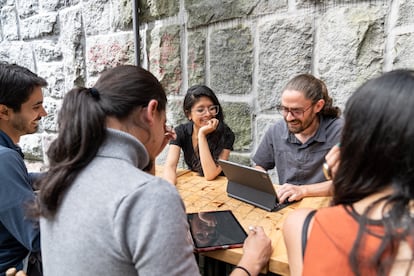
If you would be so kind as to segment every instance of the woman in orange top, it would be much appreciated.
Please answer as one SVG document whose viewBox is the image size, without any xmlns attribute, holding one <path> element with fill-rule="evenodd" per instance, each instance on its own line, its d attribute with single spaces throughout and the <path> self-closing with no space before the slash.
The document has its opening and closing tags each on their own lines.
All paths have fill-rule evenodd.
<svg viewBox="0 0 414 276">
<path fill-rule="evenodd" d="M 404 70 L 396 70 L 369 81 L 360 87 L 348 100 L 345 111 L 345 125 L 340 147 L 335 147 L 327 156 L 327 163 L 333 173 L 333 206 L 318 210 L 313 218 L 309 215 L 313 211 L 305 209 L 295 211 L 286 219 L 283 230 L 292 275 L 412 275 L 414 271 L 413 263 L 414 249 L 414 123 L 414 71 Z M 305 227 L 308 221 L 309 228 Z"/>
</svg>

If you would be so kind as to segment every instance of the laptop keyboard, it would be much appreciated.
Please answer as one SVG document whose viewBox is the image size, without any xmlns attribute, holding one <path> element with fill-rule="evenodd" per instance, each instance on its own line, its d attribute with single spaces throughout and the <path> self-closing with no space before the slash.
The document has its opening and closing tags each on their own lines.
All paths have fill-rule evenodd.
<svg viewBox="0 0 414 276">
<path fill-rule="evenodd" d="M 295 201 L 290 202 L 287 200 L 283 201 L 285 202 L 280 203 L 276 202 L 275 204 L 274 211 L 277 211 L 282 209 L 286 207 L 291 204 L 295 203 Z"/>
</svg>

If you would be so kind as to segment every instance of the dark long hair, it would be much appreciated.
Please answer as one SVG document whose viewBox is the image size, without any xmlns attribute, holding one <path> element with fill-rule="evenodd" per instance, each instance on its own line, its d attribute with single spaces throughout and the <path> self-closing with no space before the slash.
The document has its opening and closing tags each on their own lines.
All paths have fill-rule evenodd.
<svg viewBox="0 0 414 276">
<path fill-rule="evenodd" d="M 40 77 L 28 69 L 24 67 L 14 64 L 0 63 L 0 104 L 6 105 L 8 107 L 12 108 L 15 112 L 19 112 L 22 104 L 27 101 L 34 90 L 35 87 L 43 87 L 47 86 L 46 80 Z"/>
<path fill-rule="evenodd" d="M 219 113 L 215 117 L 219 122 L 217 129 L 213 132 L 207 135 L 207 139 L 210 150 L 213 149 L 212 155 L 214 160 L 214 156 L 218 156 L 221 152 L 222 148 L 216 146 L 220 143 L 219 142 L 223 135 L 226 126 L 224 122 L 224 115 L 222 107 L 218 99 L 213 90 L 208 87 L 204 85 L 194 85 L 188 89 L 184 99 L 183 106 L 183 111 L 187 117 L 191 114 L 191 110 L 194 105 L 198 102 L 201 97 L 206 97 L 210 99 L 213 103 L 213 105 L 219 105 Z M 193 164 L 193 169 L 197 171 L 203 176 L 203 173 L 201 163 L 197 162 L 200 164 Z M 217 162 L 217 160 L 214 161 Z"/>
<path fill-rule="evenodd" d="M 393 190 L 392 194 L 381 199 L 371 205 L 360 218 L 360 230 L 350 256 L 351 263 L 355 273 L 359 275 L 359 263 L 358 254 L 365 234 L 368 213 L 381 203 L 385 203 L 382 220 L 385 232 L 378 250 L 372 261 L 379 274 L 384 275 L 388 273 L 398 249 L 399 242 L 413 236 L 414 232 L 414 221 L 411 215 L 412 211 L 410 204 L 414 198 L 414 71 L 404 70 L 396 70 L 385 74 L 364 84 L 351 96 L 346 105 L 345 114 L 345 123 L 341 143 L 340 166 L 333 182 L 334 190 L 333 204 L 342 204 L 349 205 L 391 186 Z M 390 260 L 383 260 L 383 255 L 388 249 L 391 254 Z"/>
<path fill-rule="evenodd" d="M 39 216 L 51 217 L 55 214 L 66 190 L 71 186 L 74 180 L 81 170 L 91 162 L 106 137 L 106 118 L 110 116 L 119 119 L 127 118 L 136 108 L 145 107 L 153 99 L 158 100 L 158 111 L 165 110 L 167 100 L 165 92 L 157 79 L 149 72 L 139 67 L 130 65 L 122 65 L 109 70 L 102 74 L 93 88 L 74 88 L 65 95 L 58 119 L 59 132 L 57 137 L 50 146 L 47 153 L 50 163 L 50 167 L 46 177 L 40 181 L 39 208 Z"/>
<path fill-rule="evenodd" d="M 306 99 L 310 99 L 314 103 L 321 99 L 325 100 L 325 104 L 323 108 L 319 113 L 324 116 L 331 117 L 338 117 L 341 115 L 341 111 L 339 107 L 333 106 L 333 99 L 329 96 L 327 88 L 324 82 L 310 74 L 300 74 L 289 81 L 283 90 L 295 90 L 304 93 Z"/>
</svg>

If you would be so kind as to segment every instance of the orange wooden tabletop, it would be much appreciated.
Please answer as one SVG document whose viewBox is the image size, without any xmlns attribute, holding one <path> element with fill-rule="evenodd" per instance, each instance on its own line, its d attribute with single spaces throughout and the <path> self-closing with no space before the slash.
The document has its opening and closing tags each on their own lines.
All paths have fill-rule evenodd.
<svg viewBox="0 0 414 276">
<path fill-rule="evenodd" d="M 272 242 L 273 252 L 267 268 L 264 272 L 269 271 L 278 274 L 285 275 L 289 275 L 289 268 L 286 250 L 282 235 L 282 231 L 283 222 L 288 213 L 297 208 L 318 208 L 328 206 L 331 199 L 330 197 L 314 197 L 306 198 L 281 210 L 274 212 L 269 212 L 238 200 L 227 196 L 226 189 L 228 180 L 224 177 L 219 177 L 212 181 L 208 181 L 198 175 L 197 173 L 186 170 L 180 169 L 177 174 L 177 188 L 185 204 L 187 213 L 203 211 L 220 210 L 226 210 L 230 208 L 247 233 L 250 225 L 262 226 L 266 234 L 271 238 Z M 243 253 L 242 248 L 220 250 L 203 253 L 205 255 L 234 265 L 238 263 Z M 157 175 L 161 175 L 162 167 L 157 167 L 156 171 Z"/>
</svg>

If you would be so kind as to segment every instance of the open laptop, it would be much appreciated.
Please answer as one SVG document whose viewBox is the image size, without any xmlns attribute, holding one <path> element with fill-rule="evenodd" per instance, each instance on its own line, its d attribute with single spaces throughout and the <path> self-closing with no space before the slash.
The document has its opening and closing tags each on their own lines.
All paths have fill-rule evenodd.
<svg viewBox="0 0 414 276">
<path fill-rule="evenodd" d="M 229 196 L 243 201 L 268 211 L 277 211 L 295 202 L 287 202 L 280 203 L 272 182 L 268 173 L 264 171 L 225 160 L 218 160 L 219 163 L 224 173 L 228 180 L 227 188 L 227 192 Z"/>
</svg>

